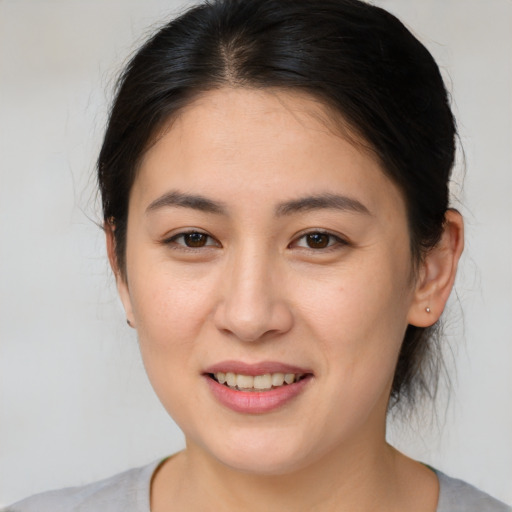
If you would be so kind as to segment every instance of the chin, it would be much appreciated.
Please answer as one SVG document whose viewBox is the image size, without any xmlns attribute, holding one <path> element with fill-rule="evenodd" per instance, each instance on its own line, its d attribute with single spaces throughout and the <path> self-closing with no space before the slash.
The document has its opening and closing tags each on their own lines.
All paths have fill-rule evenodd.
<svg viewBox="0 0 512 512">
<path fill-rule="evenodd" d="M 321 457 L 327 449 L 309 447 L 303 436 L 294 436 L 279 428 L 277 432 L 267 432 L 265 436 L 260 432 L 253 433 L 233 432 L 225 437 L 225 442 L 212 442 L 202 446 L 215 460 L 234 471 L 264 476 L 289 474 L 302 469 Z"/>
<path fill-rule="evenodd" d="M 303 468 L 308 465 L 301 457 L 287 457 L 286 454 L 272 454 L 268 451 L 266 452 L 259 450 L 254 452 L 245 450 L 243 452 L 220 455 L 217 460 L 232 470 L 257 476 L 272 476 L 290 474 Z"/>
</svg>

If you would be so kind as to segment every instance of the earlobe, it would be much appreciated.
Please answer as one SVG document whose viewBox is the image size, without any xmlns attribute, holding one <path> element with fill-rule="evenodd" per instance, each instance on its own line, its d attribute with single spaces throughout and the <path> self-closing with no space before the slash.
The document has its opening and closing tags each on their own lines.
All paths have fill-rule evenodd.
<svg viewBox="0 0 512 512">
<path fill-rule="evenodd" d="M 126 277 L 119 267 L 116 252 L 116 244 L 114 232 L 115 230 L 115 225 L 109 222 L 105 222 L 104 227 L 106 238 L 107 253 L 112 270 L 115 276 L 117 289 L 125 311 L 127 323 L 130 327 L 135 328 L 135 323 L 133 319 L 133 315 L 130 296 Z"/>
<path fill-rule="evenodd" d="M 416 284 L 413 301 L 409 310 L 408 323 L 418 327 L 427 327 L 434 324 L 438 320 L 442 313 L 454 284 L 458 263 L 464 247 L 464 230 L 462 217 L 458 211 L 449 208 L 445 215 L 443 233 L 437 245 L 429 250 L 423 259 Z"/>
</svg>

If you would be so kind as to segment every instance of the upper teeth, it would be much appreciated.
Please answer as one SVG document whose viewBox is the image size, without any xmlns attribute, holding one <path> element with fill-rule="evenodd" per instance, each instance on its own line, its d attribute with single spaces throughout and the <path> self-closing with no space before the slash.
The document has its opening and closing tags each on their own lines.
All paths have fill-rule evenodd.
<svg viewBox="0 0 512 512">
<path fill-rule="evenodd" d="M 301 378 L 304 374 L 282 373 L 276 373 L 253 376 L 251 376 L 229 372 L 216 372 L 214 375 L 216 380 L 222 384 L 227 384 L 229 387 L 247 390 L 253 389 L 260 390 L 266 390 L 284 385 L 284 383 L 291 384 Z"/>
</svg>

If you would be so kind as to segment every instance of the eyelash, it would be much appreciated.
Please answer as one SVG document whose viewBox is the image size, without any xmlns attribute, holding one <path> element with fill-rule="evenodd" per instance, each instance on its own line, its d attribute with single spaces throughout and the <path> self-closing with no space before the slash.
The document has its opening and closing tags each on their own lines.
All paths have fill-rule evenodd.
<svg viewBox="0 0 512 512">
<path fill-rule="evenodd" d="M 348 241 L 330 232 L 321 230 L 314 230 L 302 234 L 288 245 L 289 249 L 295 246 L 307 250 L 315 252 L 325 252 L 335 250 L 341 247 L 351 245 Z M 222 247 L 220 243 L 211 236 L 206 233 L 196 230 L 189 230 L 191 231 L 181 232 L 166 239 L 161 242 L 165 245 L 174 245 L 178 250 L 195 251 L 202 249 L 212 247 Z M 298 242 L 314 236 L 328 237 L 327 245 L 321 247 L 299 246 Z M 189 235 L 198 235 L 207 238 L 206 242 L 212 241 L 215 243 L 206 243 L 203 245 L 195 246 L 187 245 L 185 238 Z M 182 242 L 177 242 L 182 238 Z"/>
<path fill-rule="evenodd" d="M 206 233 L 196 230 L 191 230 L 189 231 L 181 232 L 167 239 L 163 240 L 163 244 L 168 245 L 174 245 L 181 250 L 185 250 L 196 251 L 199 249 L 203 249 L 207 247 L 219 247 L 221 246 L 219 242 L 215 241 L 215 239 Z M 184 238 L 188 235 L 199 235 L 207 238 L 207 240 L 214 241 L 213 243 L 197 246 L 196 247 L 187 245 Z M 178 242 L 179 238 L 183 240 L 183 244 Z"/>
<path fill-rule="evenodd" d="M 296 245 L 298 241 L 305 239 L 308 237 L 316 236 L 320 235 L 320 236 L 328 238 L 328 244 L 324 247 L 318 247 L 314 248 L 309 246 L 297 246 L 304 249 L 316 252 L 325 252 L 335 250 L 341 247 L 350 245 L 348 241 L 344 239 L 339 236 L 327 231 L 319 230 L 315 230 L 304 233 L 293 241 L 289 246 Z"/>
</svg>

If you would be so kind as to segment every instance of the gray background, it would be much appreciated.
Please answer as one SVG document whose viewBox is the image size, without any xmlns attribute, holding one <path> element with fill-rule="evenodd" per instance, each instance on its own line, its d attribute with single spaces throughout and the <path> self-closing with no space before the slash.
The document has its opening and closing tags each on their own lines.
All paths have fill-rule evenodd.
<svg viewBox="0 0 512 512">
<path fill-rule="evenodd" d="M 148 0 L 0 0 L 0 505 L 44 489 L 84 483 L 163 456 L 182 447 L 183 437 L 153 395 L 140 362 L 135 335 L 126 325 L 107 263 L 102 232 L 94 223 L 100 218 L 93 171 L 115 75 L 125 60 L 156 24 L 179 11 L 184 2 Z M 436 417 L 430 410 L 420 411 L 409 426 L 394 422 L 389 436 L 402 450 L 452 475 L 463 478 L 506 501 L 512 502 L 512 174 L 512 2 L 508 0 L 382 0 L 375 2 L 397 14 L 417 34 L 438 59 L 453 97 L 466 157 L 466 176 L 463 190 L 460 161 L 455 178 L 455 204 L 466 216 L 467 246 L 457 286 L 458 299 L 453 299 L 446 316 L 446 339 L 454 391 L 448 406 L 442 396 Z"/>
</svg>

